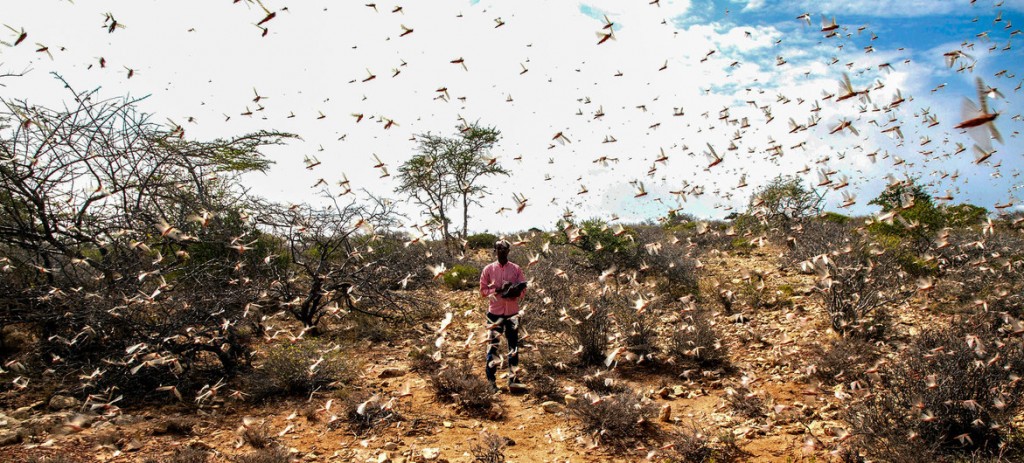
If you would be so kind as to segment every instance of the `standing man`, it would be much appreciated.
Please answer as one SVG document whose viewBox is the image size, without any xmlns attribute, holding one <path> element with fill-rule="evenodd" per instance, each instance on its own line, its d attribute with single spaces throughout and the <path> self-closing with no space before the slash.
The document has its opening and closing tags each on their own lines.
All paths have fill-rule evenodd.
<svg viewBox="0 0 1024 463">
<path fill-rule="evenodd" d="M 489 299 L 489 308 L 486 316 L 488 323 L 488 343 L 485 372 L 493 391 L 497 391 L 496 372 L 502 361 L 497 354 L 500 337 L 504 333 L 508 347 L 508 362 L 510 367 L 509 386 L 510 391 L 522 390 L 526 387 L 519 383 L 516 374 L 519 361 L 518 349 L 519 301 L 524 297 L 526 280 L 520 267 L 516 264 L 509 261 L 510 243 L 505 240 L 498 240 L 493 247 L 497 261 L 490 263 L 483 269 L 480 279 L 480 294 Z"/>
</svg>

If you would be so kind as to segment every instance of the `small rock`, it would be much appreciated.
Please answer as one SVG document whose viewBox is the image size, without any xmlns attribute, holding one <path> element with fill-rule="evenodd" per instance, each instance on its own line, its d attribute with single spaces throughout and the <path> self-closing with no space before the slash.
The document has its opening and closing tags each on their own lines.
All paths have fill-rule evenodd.
<svg viewBox="0 0 1024 463">
<path fill-rule="evenodd" d="M 559 403 L 552 401 L 546 401 L 541 404 L 541 406 L 546 413 L 556 413 L 560 411 L 562 407 Z"/>
<path fill-rule="evenodd" d="M 671 396 L 672 392 L 670 388 L 666 387 L 663 387 L 657 391 L 657 395 L 663 399 L 667 399 Z"/>
<path fill-rule="evenodd" d="M 50 400 L 48 406 L 52 410 L 61 410 L 77 408 L 81 405 L 81 401 L 73 397 L 61 395 L 54 395 Z"/>
<path fill-rule="evenodd" d="M 378 463 L 388 463 L 392 462 L 387 452 L 381 452 L 376 458 L 372 460 L 373 462 Z"/>
<path fill-rule="evenodd" d="M 402 368 L 394 367 L 388 367 L 379 372 L 378 378 L 384 379 L 387 378 L 392 378 L 405 376 L 408 371 Z"/>
<path fill-rule="evenodd" d="M 453 427 L 453 423 L 450 421 L 443 421 L 443 426 L 446 428 L 451 428 Z"/>
<path fill-rule="evenodd" d="M 21 440 L 21 436 L 18 432 L 11 430 L 4 430 L 0 432 L 0 447 L 7 446 L 19 443 Z"/>
<path fill-rule="evenodd" d="M 134 438 L 124 445 L 121 450 L 125 452 L 134 452 L 142 449 L 144 444 L 139 440 Z"/>
<path fill-rule="evenodd" d="M 661 408 L 659 420 L 663 422 L 671 422 L 671 406 L 667 404 Z"/>
<path fill-rule="evenodd" d="M 394 442 L 387 442 L 383 447 L 384 450 L 393 452 L 397 450 L 398 448 L 398 444 Z"/>
<path fill-rule="evenodd" d="M 565 403 L 568 405 L 578 400 L 578 398 L 570 394 L 566 394 L 564 398 Z"/>
<path fill-rule="evenodd" d="M 440 455 L 440 448 L 423 448 L 422 451 L 422 455 L 425 461 L 432 461 L 437 459 Z"/>
<path fill-rule="evenodd" d="M 6 429 L 17 428 L 21 424 L 21 420 L 1 414 L 0 415 L 0 429 Z"/>
<path fill-rule="evenodd" d="M 33 407 L 27 406 L 25 407 L 21 407 L 17 409 L 10 413 L 10 416 L 16 419 L 21 420 L 26 420 L 31 416 L 32 408 Z"/>
</svg>

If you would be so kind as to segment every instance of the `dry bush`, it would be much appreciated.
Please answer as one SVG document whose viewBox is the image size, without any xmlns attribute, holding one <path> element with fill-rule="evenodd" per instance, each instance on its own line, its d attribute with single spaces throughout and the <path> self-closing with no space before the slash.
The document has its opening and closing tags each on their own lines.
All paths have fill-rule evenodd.
<svg viewBox="0 0 1024 463">
<path fill-rule="evenodd" d="M 728 364 L 729 358 L 728 349 L 720 340 L 720 336 L 710 322 L 710 313 L 700 310 L 689 314 L 678 327 L 671 333 L 668 346 L 666 350 L 670 360 L 681 366 L 695 364 L 704 368 L 712 368 Z"/>
<path fill-rule="evenodd" d="M 281 447 L 274 447 L 272 448 L 265 448 L 257 450 L 248 454 L 236 457 L 237 463 L 290 463 L 292 460 L 292 455 L 285 449 Z"/>
<path fill-rule="evenodd" d="M 657 427 L 651 422 L 657 417 L 657 407 L 652 403 L 643 401 L 631 391 L 599 398 L 589 393 L 570 404 L 568 409 L 581 423 L 583 432 L 595 434 L 602 444 L 607 444 L 618 449 L 622 449 L 637 441 L 645 441 L 657 432 Z"/>
<path fill-rule="evenodd" d="M 208 451 L 195 447 L 188 446 L 177 449 L 171 456 L 159 460 L 152 458 L 146 459 L 144 463 L 207 463 L 211 455 Z M 56 460 L 48 463 L 58 463 Z"/>
<path fill-rule="evenodd" d="M 735 413 L 747 419 L 764 417 L 768 410 L 767 402 L 761 394 L 752 391 L 744 386 L 734 388 L 730 388 L 726 390 L 726 402 Z"/>
<path fill-rule="evenodd" d="M 371 396 L 365 394 L 346 401 L 344 416 L 349 428 L 355 435 L 360 436 L 370 431 L 404 419 L 397 411 L 392 408 L 393 404 L 385 401 L 377 394 Z M 339 423 L 340 419 L 331 424 Z"/>
<path fill-rule="evenodd" d="M 900 255 L 897 251 L 887 250 L 883 245 L 858 238 L 840 251 L 815 257 L 810 265 L 814 267 L 818 277 L 815 294 L 824 306 L 833 330 L 845 336 L 852 335 L 874 340 L 883 339 L 891 323 L 887 308 L 906 301 L 914 294 L 915 288 L 907 283 L 908 275 L 901 270 Z"/>
<path fill-rule="evenodd" d="M 481 373 L 474 372 L 471 366 L 466 363 L 456 363 L 437 370 L 430 375 L 429 381 L 434 391 L 435 397 L 442 402 L 453 403 L 472 415 L 482 415 L 491 411 L 493 405 L 496 405 L 498 400 L 492 391 L 490 385 Z"/>
<path fill-rule="evenodd" d="M 505 458 L 504 451 L 507 445 L 506 438 L 494 434 L 486 433 L 480 437 L 478 442 L 471 448 L 471 452 L 474 457 L 474 462 L 481 463 L 505 463 Z"/>
<path fill-rule="evenodd" d="M 603 363 L 609 347 L 608 336 L 612 326 L 611 315 L 612 308 L 608 300 L 601 298 L 579 307 L 570 308 L 565 311 L 568 316 L 562 326 L 564 334 L 563 338 L 568 341 L 568 346 L 574 350 L 579 350 L 578 359 L 582 365 L 598 365 Z"/>
<path fill-rule="evenodd" d="M 410 371 L 430 374 L 434 372 L 442 366 L 433 356 L 434 350 L 432 340 L 423 338 L 420 347 L 415 346 L 410 350 L 408 355 L 410 360 L 409 365 Z"/>
<path fill-rule="evenodd" d="M 923 333 L 880 371 L 881 381 L 873 385 L 873 394 L 850 405 L 844 413 L 853 430 L 852 450 L 866 457 L 891 458 L 895 455 L 912 455 L 921 460 L 934 460 L 944 455 L 993 457 L 999 455 L 1018 433 L 1015 419 L 1024 407 L 1024 383 L 1018 376 L 1024 369 L 1024 340 L 1018 335 L 1008 333 L 1000 320 L 988 315 L 979 315 L 944 328 Z"/>
<path fill-rule="evenodd" d="M 595 393 L 603 395 L 623 393 L 629 391 L 629 387 L 621 381 L 618 374 L 613 370 L 606 370 L 594 369 L 589 373 L 584 375 L 581 379 L 582 384 L 589 390 Z"/>
<path fill-rule="evenodd" d="M 336 350 L 312 339 L 308 339 L 295 343 L 284 343 L 273 345 L 268 349 L 267 356 L 261 368 L 254 371 L 249 378 L 250 393 L 256 401 L 272 397 L 295 396 L 305 396 L 314 391 L 335 386 L 340 383 L 346 383 L 354 379 L 355 370 L 347 359 L 339 354 Z M 310 368 L 319 361 L 315 369 Z"/>
<path fill-rule="evenodd" d="M 837 340 L 824 348 L 819 344 L 812 346 L 807 356 L 810 360 L 813 367 L 810 373 L 811 376 L 827 384 L 833 385 L 860 379 L 863 372 L 877 359 L 879 354 L 875 345 L 861 338 L 853 337 L 846 337 Z"/>
<path fill-rule="evenodd" d="M 530 394 L 534 397 L 547 400 L 561 401 L 565 396 L 557 381 L 552 375 L 540 374 L 532 377 L 529 381 L 530 389 Z"/>
<path fill-rule="evenodd" d="M 629 299 L 624 296 L 620 295 L 614 298 L 613 310 L 615 318 L 615 322 L 618 327 L 618 332 L 622 334 L 627 349 L 631 352 L 642 358 L 649 360 L 657 350 L 656 342 L 659 337 L 658 328 L 661 322 L 657 316 L 649 312 L 638 312 Z"/>
<path fill-rule="evenodd" d="M 70 458 L 63 454 L 57 454 L 50 456 L 29 456 L 25 463 L 74 463 Z"/>
<path fill-rule="evenodd" d="M 264 423 L 260 423 L 260 424 L 245 426 L 241 435 L 243 441 L 255 449 L 264 449 L 276 444 L 275 438 L 271 435 L 269 427 Z"/>
<path fill-rule="evenodd" d="M 162 422 L 158 427 L 154 429 L 154 435 L 164 435 L 187 436 L 192 434 L 193 430 L 197 423 L 196 419 L 192 417 L 176 416 L 174 417 L 169 417 Z"/>
<path fill-rule="evenodd" d="M 672 446 L 664 455 L 666 463 L 728 463 L 741 461 L 749 455 L 738 446 L 733 435 L 729 431 L 724 432 L 715 440 L 709 438 L 705 431 L 695 425 L 692 425 L 670 435 L 668 441 Z"/>
</svg>

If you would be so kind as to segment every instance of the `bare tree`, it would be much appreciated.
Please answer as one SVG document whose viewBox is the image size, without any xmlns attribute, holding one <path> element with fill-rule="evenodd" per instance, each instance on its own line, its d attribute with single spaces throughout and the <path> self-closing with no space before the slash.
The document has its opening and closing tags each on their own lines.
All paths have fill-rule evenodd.
<svg viewBox="0 0 1024 463">
<path fill-rule="evenodd" d="M 268 205 L 262 207 L 259 222 L 282 239 L 287 266 L 275 268 L 274 280 L 270 286 L 271 296 L 305 326 L 315 330 L 324 316 L 344 309 L 389 318 L 404 318 L 413 304 L 425 303 L 408 290 L 410 282 L 419 282 L 426 265 L 418 265 L 417 274 L 400 272 L 408 268 L 410 253 L 397 252 L 404 247 L 389 230 L 398 225 L 399 216 L 392 201 L 371 196 L 364 202 L 353 200 L 346 204 L 339 203 L 336 197 L 326 194 L 331 202 L 328 207 L 316 208 L 304 205 L 287 207 Z"/>
</svg>

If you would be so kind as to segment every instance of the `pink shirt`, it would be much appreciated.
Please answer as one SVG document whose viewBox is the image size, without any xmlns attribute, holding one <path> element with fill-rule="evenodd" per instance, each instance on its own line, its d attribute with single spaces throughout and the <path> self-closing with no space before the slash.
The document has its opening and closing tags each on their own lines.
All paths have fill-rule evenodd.
<svg viewBox="0 0 1024 463">
<path fill-rule="evenodd" d="M 489 297 L 502 287 L 505 282 L 521 283 L 526 281 L 522 271 L 516 263 L 508 262 L 503 266 L 496 261 L 485 267 L 481 273 L 480 282 L 480 292 L 482 296 Z M 525 291 L 517 298 L 507 299 L 496 296 L 490 299 L 489 313 L 502 316 L 509 316 L 517 314 L 519 310 L 518 301 L 525 295 Z"/>
</svg>

